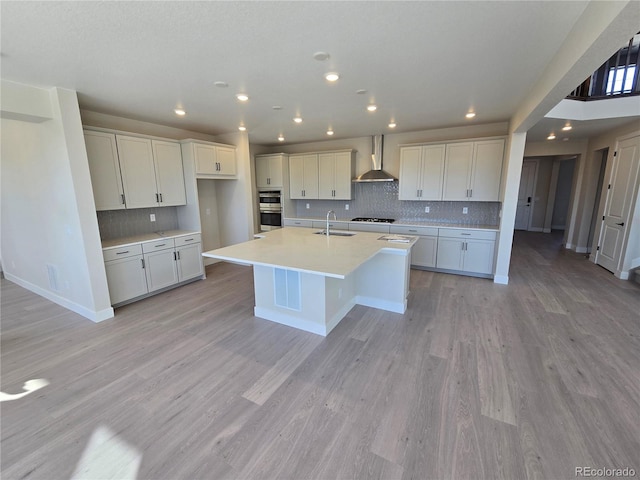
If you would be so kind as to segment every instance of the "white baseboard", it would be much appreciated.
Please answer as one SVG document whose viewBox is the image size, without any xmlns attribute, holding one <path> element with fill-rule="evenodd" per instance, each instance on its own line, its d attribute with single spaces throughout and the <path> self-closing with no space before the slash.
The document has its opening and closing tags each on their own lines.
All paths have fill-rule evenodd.
<svg viewBox="0 0 640 480">
<path fill-rule="evenodd" d="M 542 232 L 543 230 L 543 228 L 541 227 L 532 227 L 527 231 L 536 232 Z"/>
<path fill-rule="evenodd" d="M 5 278 L 28 290 L 78 314 L 92 321 L 97 323 L 114 317 L 114 311 L 112 307 L 97 311 L 89 309 L 85 307 L 29 282 L 4 271 Z"/>
<path fill-rule="evenodd" d="M 566 225 L 551 225 L 551 229 L 554 230 L 564 230 L 566 229 Z"/>
<path fill-rule="evenodd" d="M 549 228 L 543 228 L 543 233 L 551 233 L 551 229 Z"/>
<path fill-rule="evenodd" d="M 361 305 L 381 309 L 386 311 L 390 311 L 396 313 L 405 313 L 407 306 L 407 301 L 405 298 L 404 302 L 394 302 L 377 298 L 358 295 L 355 299 L 355 303 Z"/>
<path fill-rule="evenodd" d="M 587 247 L 576 247 L 575 249 L 576 253 L 587 253 L 588 251 Z"/>
<path fill-rule="evenodd" d="M 508 275 L 495 275 L 494 278 L 494 283 L 499 284 L 507 285 L 509 283 L 509 279 Z"/>
</svg>

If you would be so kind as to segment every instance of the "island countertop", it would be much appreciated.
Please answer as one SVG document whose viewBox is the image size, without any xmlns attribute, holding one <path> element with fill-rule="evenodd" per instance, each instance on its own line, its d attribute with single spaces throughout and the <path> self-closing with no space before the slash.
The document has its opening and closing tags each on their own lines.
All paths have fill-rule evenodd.
<svg viewBox="0 0 640 480">
<path fill-rule="evenodd" d="M 410 237 L 409 243 L 397 243 L 379 239 L 384 234 L 365 232 L 350 232 L 353 236 L 323 235 L 316 234 L 317 228 L 286 227 L 269 232 L 261 233 L 259 238 L 246 242 L 210 251 L 204 252 L 202 256 L 245 264 L 275 267 L 337 278 L 344 278 L 355 270 L 361 265 L 381 251 L 394 251 L 400 254 L 408 255 L 412 245 L 417 241 L 417 237 Z"/>
</svg>

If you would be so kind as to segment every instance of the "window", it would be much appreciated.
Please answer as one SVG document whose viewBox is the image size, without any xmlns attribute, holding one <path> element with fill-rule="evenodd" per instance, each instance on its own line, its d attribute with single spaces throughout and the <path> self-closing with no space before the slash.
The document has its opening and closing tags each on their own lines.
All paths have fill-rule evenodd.
<svg viewBox="0 0 640 480">
<path fill-rule="evenodd" d="M 633 90 L 633 85 L 636 72 L 636 65 L 630 65 L 626 68 L 623 66 L 610 68 L 607 81 L 606 95 L 612 95 L 624 93 L 629 93 Z"/>
</svg>

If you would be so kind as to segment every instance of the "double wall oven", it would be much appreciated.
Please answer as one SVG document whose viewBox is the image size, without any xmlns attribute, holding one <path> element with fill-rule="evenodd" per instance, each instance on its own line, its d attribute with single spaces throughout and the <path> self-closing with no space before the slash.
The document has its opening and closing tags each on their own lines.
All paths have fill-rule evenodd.
<svg viewBox="0 0 640 480">
<path fill-rule="evenodd" d="M 282 213 L 281 192 L 279 191 L 270 190 L 270 191 L 258 191 L 259 203 L 260 227 L 260 231 L 269 231 L 277 228 L 281 228 L 282 224 Z"/>
</svg>

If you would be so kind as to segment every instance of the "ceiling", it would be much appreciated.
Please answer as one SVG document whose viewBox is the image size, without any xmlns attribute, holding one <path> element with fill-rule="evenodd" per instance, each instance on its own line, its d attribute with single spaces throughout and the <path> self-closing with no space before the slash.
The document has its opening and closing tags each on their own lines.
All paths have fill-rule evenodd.
<svg viewBox="0 0 640 480">
<path fill-rule="evenodd" d="M 280 134 L 290 143 L 408 131 L 509 120 L 527 95 L 587 5 L 587 1 L 523 2 L 324 2 L 23 2 L 1 1 L 2 78 L 42 86 L 56 86 L 77 90 L 81 108 L 215 135 L 237 131 L 238 125 L 245 124 L 251 143 L 275 145 Z M 324 79 L 325 72 L 338 72 L 341 78 L 332 85 Z M 314 60 L 314 53 L 322 51 L 330 55 L 326 61 Z M 234 95 L 246 92 L 250 100 L 242 104 Z M 178 118 L 173 109 L 183 107 L 187 115 Z M 372 102 L 379 107 L 373 114 L 365 109 Z M 478 113 L 472 120 L 464 118 L 469 109 Z M 227 82 L 226 89 L 213 85 L 217 81 Z M 304 120 L 298 125 L 292 121 L 298 114 Z M 388 126 L 391 119 L 398 124 L 393 131 Z M 336 135 L 327 137 L 329 127 Z"/>
</svg>

